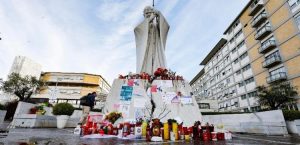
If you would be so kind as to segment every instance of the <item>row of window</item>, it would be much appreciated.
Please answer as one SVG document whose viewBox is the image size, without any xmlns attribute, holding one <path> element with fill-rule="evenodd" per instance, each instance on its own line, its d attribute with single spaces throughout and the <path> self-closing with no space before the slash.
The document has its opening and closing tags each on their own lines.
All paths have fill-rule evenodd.
<svg viewBox="0 0 300 145">
<path fill-rule="evenodd" d="M 240 70 L 236 71 L 236 75 L 240 75 L 242 71 L 243 72 L 244 72 L 250 69 L 251 67 L 251 65 L 249 64 L 245 66 Z"/>
<path fill-rule="evenodd" d="M 244 81 L 242 81 L 238 83 L 239 87 L 241 87 L 250 83 L 254 82 L 254 78 L 252 77 Z"/>
<path fill-rule="evenodd" d="M 241 99 L 243 100 L 247 98 L 248 95 L 248 98 L 254 97 L 258 96 L 258 95 L 257 91 L 255 91 L 245 94 L 241 95 Z"/>
<path fill-rule="evenodd" d="M 296 7 L 300 4 L 300 0 L 288 0 L 288 2 L 291 8 L 292 9 Z"/>
<path fill-rule="evenodd" d="M 230 29 L 229 29 L 227 34 L 233 33 L 231 32 L 239 25 L 240 21 L 238 20 L 237 20 Z"/>
<path fill-rule="evenodd" d="M 245 41 L 240 42 L 238 45 L 236 45 L 238 46 L 231 50 L 233 51 L 230 52 L 234 53 L 238 51 L 237 50 L 241 48 L 241 47 L 245 45 Z"/>
<path fill-rule="evenodd" d="M 240 61 L 238 60 L 242 60 L 249 55 L 248 54 L 247 52 L 246 52 L 244 53 L 238 58 L 234 60 L 234 64 L 236 64 Z"/>
<path fill-rule="evenodd" d="M 232 44 L 236 38 L 237 39 L 242 33 L 242 30 L 241 30 L 237 32 L 234 37 L 230 39 L 229 43 Z"/>
</svg>

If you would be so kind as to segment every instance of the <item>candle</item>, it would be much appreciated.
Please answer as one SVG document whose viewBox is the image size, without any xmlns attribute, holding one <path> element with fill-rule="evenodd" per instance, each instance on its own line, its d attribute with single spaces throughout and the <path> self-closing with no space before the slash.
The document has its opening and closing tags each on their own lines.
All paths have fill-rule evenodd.
<svg viewBox="0 0 300 145">
<path fill-rule="evenodd" d="M 172 125 L 172 130 L 175 135 L 175 140 L 178 140 L 178 124 L 175 122 L 173 122 Z"/>
<path fill-rule="evenodd" d="M 170 139 L 169 134 L 169 126 L 167 121 L 166 123 L 164 123 L 163 127 L 164 125 L 163 129 L 164 127 L 163 131 L 164 129 L 164 138 L 165 140 L 169 140 Z"/>
<path fill-rule="evenodd" d="M 147 122 L 145 120 L 142 124 L 142 136 L 145 137 L 146 137 L 146 135 L 147 129 L 146 131 L 147 126 Z"/>
</svg>

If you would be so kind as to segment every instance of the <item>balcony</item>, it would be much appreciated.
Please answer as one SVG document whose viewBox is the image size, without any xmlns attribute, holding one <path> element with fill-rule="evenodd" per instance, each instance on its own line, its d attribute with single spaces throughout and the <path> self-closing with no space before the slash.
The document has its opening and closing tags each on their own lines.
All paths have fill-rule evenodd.
<svg viewBox="0 0 300 145">
<path fill-rule="evenodd" d="M 281 57 L 276 55 L 272 56 L 272 57 L 268 59 L 263 62 L 263 66 L 264 68 L 268 68 L 280 63 L 281 61 Z"/>
<path fill-rule="evenodd" d="M 264 22 L 267 18 L 267 14 L 266 13 L 262 13 L 260 14 L 256 17 L 255 17 L 251 23 L 251 25 L 253 28 L 257 27 Z"/>
<path fill-rule="evenodd" d="M 259 49 L 259 53 L 261 53 L 261 54 L 266 52 L 270 50 L 271 50 L 271 49 L 276 47 L 276 41 L 274 40 L 268 40 L 262 43 L 260 48 Z"/>
<path fill-rule="evenodd" d="M 263 9 L 263 1 L 261 0 L 257 0 L 257 1 L 251 4 L 250 7 L 250 11 L 249 16 L 254 16 L 262 7 Z"/>
<path fill-rule="evenodd" d="M 272 30 L 270 26 L 263 26 L 263 27 L 259 29 L 255 35 L 255 39 L 257 40 L 261 40 L 266 36 L 272 32 Z"/>
<path fill-rule="evenodd" d="M 268 78 L 267 76 L 267 83 L 271 83 L 279 81 L 286 80 L 287 78 L 286 72 L 279 72 L 279 73 L 272 75 L 271 74 Z"/>
</svg>

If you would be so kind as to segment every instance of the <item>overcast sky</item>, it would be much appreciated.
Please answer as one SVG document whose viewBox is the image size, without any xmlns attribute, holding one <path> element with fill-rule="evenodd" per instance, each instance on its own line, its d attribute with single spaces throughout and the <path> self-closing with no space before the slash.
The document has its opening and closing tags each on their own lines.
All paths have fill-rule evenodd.
<svg viewBox="0 0 300 145">
<path fill-rule="evenodd" d="M 0 78 L 6 78 L 15 56 L 20 55 L 26 56 L 39 63 L 43 66 L 43 71 L 78 72 L 82 72 L 100 74 L 111 83 L 120 74 L 126 74 L 130 71 L 135 72 L 136 68 L 136 61 L 134 35 L 133 29 L 143 18 L 142 12 L 144 7 L 151 4 L 153 0 L 0 0 L 0 36 L 3 40 L 0 40 Z M 170 25 L 170 29 L 167 42 L 166 51 L 167 64 L 169 68 L 184 76 L 186 80 L 190 81 L 202 68 L 199 64 L 209 52 L 212 48 L 221 38 L 224 31 L 234 19 L 246 4 L 249 0 L 156 0 L 156 8 L 163 13 Z"/>
</svg>

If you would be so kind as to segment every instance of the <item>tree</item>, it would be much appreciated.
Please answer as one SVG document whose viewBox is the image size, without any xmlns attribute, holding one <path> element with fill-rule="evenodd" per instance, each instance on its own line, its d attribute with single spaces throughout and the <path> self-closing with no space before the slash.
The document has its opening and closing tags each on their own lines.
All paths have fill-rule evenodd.
<svg viewBox="0 0 300 145">
<path fill-rule="evenodd" d="M 43 84 L 45 83 L 40 80 L 36 79 L 36 77 L 27 76 L 23 77 L 19 75 L 21 74 L 16 73 L 12 73 L 12 74 L 8 76 L 8 80 L 4 81 L 1 81 L 1 84 L 0 89 L 7 93 L 16 95 L 19 99 L 19 101 L 23 101 L 27 102 L 31 96 L 35 93 L 39 92 L 43 86 L 46 86 Z"/>
<path fill-rule="evenodd" d="M 281 108 L 283 108 L 286 104 L 290 103 L 295 102 L 297 98 L 296 98 L 298 94 L 296 90 L 298 89 L 290 84 L 291 83 L 286 82 L 282 82 L 280 83 L 274 83 L 267 87 L 263 86 L 261 86 L 257 87 L 258 95 L 257 94 L 258 99 L 258 103 L 259 102 L 261 106 L 265 106 L 269 108 L 267 109 L 275 110 Z"/>
</svg>

